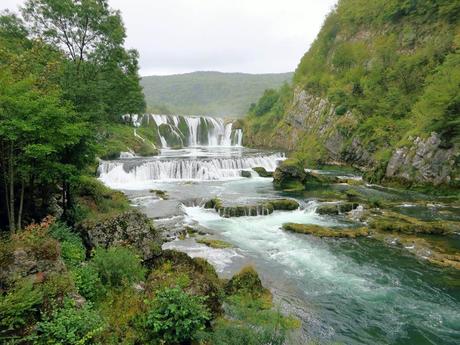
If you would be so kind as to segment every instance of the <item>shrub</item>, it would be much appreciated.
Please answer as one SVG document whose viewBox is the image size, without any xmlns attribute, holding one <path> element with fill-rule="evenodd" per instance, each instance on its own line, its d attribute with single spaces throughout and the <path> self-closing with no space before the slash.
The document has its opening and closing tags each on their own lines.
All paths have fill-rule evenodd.
<svg viewBox="0 0 460 345">
<path fill-rule="evenodd" d="M 100 248 L 96 249 L 94 256 L 91 261 L 91 265 L 95 268 L 103 284 L 112 287 L 118 287 L 136 282 L 144 279 L 145 275 L 145 270 L 141 264 L 141 258 L 131 249 L 124 247 L 112 247 L 107 249 Z"/>
<path fill-rule="evenodd" d="M 88 300 L 92 301 L 96 301 L 97 299 L 105 294 L 105 289 L 99 276 L 97 271 L 94 266 L 90 265 L 86 265 L 73 269 L 72 272 L 76 287 L 79 293 Z"/>
<path fill-rule="evenodd" d="M 54 311 L 50 317 L 45 316 L 43 321 L 37 324 L 38 344 L 74 345 L 78 344 L 82 345 L 87 344 L 94 344 L 94 337 L 100 333 L 104 329 L 102 318 L 94 311 L 89 303 L 80 308 L 76 308 L 73 300 L 66 300 L 63 307 Z"/>
<path fill-rule="evenodd" d="M 57 240 L 61 242 L 61 255 L 63 259 L 68 266 L 74 266 L 85 260 L 85 248 L 79 235 L 73 232 L 70 228 L 65 225 L 61 223 L 55 223 L 50 227 L 49 232 L 52 237 Z"/>
<path fill-rule="evenodd" d="M 198 332 L 204 330 L 206 322 L 210 319 L 210 314 L 204 304 L 205 297 L 192 296 L 184 292 L 178 288 L 167 288 L 157 292 L 146 318 L 145 325 L 148 336 L 151 340 L 161 340 L 169 344 L 180 344 L 184 342 L 196 339 Z"/>
<path fill-rule="evenodd" d="M 31 280 L 23 280 L 18 283 L 15 289 L 10 290 L 6 295 L 0 295 L 0 339 L 4 336 L 13 333 L 27 325 L 33 321 L 43 300 L 43 294 L 39 289 L 35 289 Z"/>
</svg>

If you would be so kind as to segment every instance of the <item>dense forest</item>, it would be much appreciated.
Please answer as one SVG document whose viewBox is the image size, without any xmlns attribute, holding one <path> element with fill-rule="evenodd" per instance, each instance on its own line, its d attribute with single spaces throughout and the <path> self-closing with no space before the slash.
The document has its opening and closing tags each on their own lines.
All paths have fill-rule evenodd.
<svg viewBox="0 0 460 345">
<path fill-rule="evenodd" d="M 299 159 L 311 165 L 333 161 L 345 162 L 366 170 L 368 179 L 375 181 L 390 180 L 407 183 L 450 184 L 458 178 L 458 144 L 460 136 L 459 98 L 460 90 L 460 33 L 459 29 L 460 5 L 458 1 L 441 0 L 433 1 L 383 1 L 341 0 L 325 21 L 317 38 L 300 62 L 295 73 L 292 87 L 283 87 L 277 90 L 267 90 L 257 104 L 252 107 L 247 121 L 246 142 L 259 146 L 270 145 L 296 151 Z M 432 148 L 433 165 L 440 155 L 450 164 L 426 167 L 434 175 L 442 175 L 441 170 L 449 170 L 448 175 L 437 180 L 424 177 L 415 161 L 411 159 L 422 146 L 429 152 Z M 404 154 L 395 155 L 397 149 L 405 150 Z M 294 139 L 282 141 L 287 135 Z M 397 171 L 390 171 L 389 164 Z"/>
<path fill-rule="evenodd" d="M 144 76 L 141 80 L 148 109 L 155 113 L 166 113 L 220 116 L 241 116 L 245 114 L 250 104 L 260 97 L 265 89 L 279 87 L 285 82 L 291 82 L 293 73 L 265 74 L 227 73 L 213 72 L 193 72 L 193 73 L 165 76 Z"/>
</svg>

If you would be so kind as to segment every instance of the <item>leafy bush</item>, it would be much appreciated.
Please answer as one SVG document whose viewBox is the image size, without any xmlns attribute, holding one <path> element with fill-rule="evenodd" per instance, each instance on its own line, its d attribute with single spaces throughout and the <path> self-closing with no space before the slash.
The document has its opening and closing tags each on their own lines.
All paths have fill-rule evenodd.
<svg viewBox="0 0 460 345">
<path fill-rule="evenodd" d="M 19 282 L 18 286 L 10 291 L 5 295 L 0 295 L 0 339 L 5 336 L 14 332 L 32 322 L 37 314 L 40 306 L 43 300 L 43 295 L 40 289 L 35 289 L 31 280 L 24 280 Z"/>
<path fill-rule="evenodd" d="M 94 339 L 103 329 L 104 325 L 101 317 L 94 311 L 89 303 L 86 304 L 80 308 L 77 308 L 72 300 L 66 300 L 63 307 L 54 311 L 50 317 L 45 316 L 43 321 L 39 322 L 37 326 L 38 344 L 74 345 L 78 344 L 82 345 L 87 344 L 95 344 Z"/>
<path fill-rule="evenodd" d="M 204 330 L 206 323 L 210 318 L 210 314 L 204 304 L 205 298 L 196 296 L 189 295 L 178 288 L 167 288 L 157 292 L 154 300 L 152 301 L 150 310 L 147 314 L 145 322 L 146 331 L 149 339 L 157 342 L 161 340 L 168 344 L 178 344 L 195 339 L 198 332 Z"/>
<path fill-rule="evenodd" d="M 94 256 L 91 261 L 91 265 L 95 268 L 103 284 L 114 288 L 140 281 L 144 279 L 145 275 L 145 270 L 141 264 L 141 258 L 131 249 L 124 247 L 112 247 L 108 249 L 100 248 L 96 249 Z"/>
<path fill-rule="evenodd" d="M 85 258 L 85 248 L 79 235 L 73 232 L 70 228 L 65 225 L 61 223 L 56 223 L 51 226 L 49 230 L 51 237 L 61 242 L 61 255 L 65 262 L 69 266 L 74 266 L 82 262 Z"/>
<path fill-rule="evenodd" d="M 97 271 L 93 265 L 84 265 L 74 269 L 72 271 L 73 278 L 75 282 L 76 287 L 79 293 L 88 300 L 92 301 L 96 301 L 100 297 L 104 295 L 105 289 L 99 276 Z"/>
<path fill-rule="evenodd" d="M 254 114 L 258 116 L 264 115 L 265 114 L 269 112 L 278 100 L 279 99 L 279 95 L 277 91 L 272 89 L 267 89 L 259 100 L 253 109 Z"/>
</svg>

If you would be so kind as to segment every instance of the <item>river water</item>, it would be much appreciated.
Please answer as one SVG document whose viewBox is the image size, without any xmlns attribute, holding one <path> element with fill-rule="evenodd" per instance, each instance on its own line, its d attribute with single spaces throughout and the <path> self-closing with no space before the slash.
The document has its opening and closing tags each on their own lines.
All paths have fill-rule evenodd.
<svg viewBox="0 0 460 345">
<path fill-rule="evenodd" d="M 284 232 L 280 228 L 283 223 L 290 222 L 331 226 L 349 226 L 350 222 L 342 216 L 321 216 L 315 213 L 316 206 L 320 203 L 322 190 L 291 194 L 274 190 L 271 178 L 261 178 L 254 171 L 251 178 L 240 177 L 241 170 L 250 171 L 251 167 L 262 166 L 271 172 L 284 157 L 281 153 L 245 149 L 235 142 L 234 146 L 196 146 L 178 150 L 163 149 L 161 156 L 149 158 L 132 158 L 100 163 L 100 179 L 109 186 L 124 191 L 137 207 L 155 220 L 158 227 L 167 229 L 172 235 L 186 226 L 191 226 L 234 245 L 228 249 L 214 249 L 198 243 L 191 237 L 166 243 L 163 247 L 186 251 L 189 255 L 204 257 L 212 263 L 221 276 L 228 277 L 245 265 L 252 263 L 260 274 L 265 285 L 270 288 L 283 311 L 296 315 L 303 322 L 292 343 L 304 344 L 313 341 L 322 344 L 402 344 L 406 345 L 443 344 L 460 344 L 460 276 L 456 271 L 437 267 L 419 259 L 407 249 L 370 238 L 354 239 L 329 239 Z M 266 199 L 289 197 L 298 200 L 301 207 L 294 211 L 276 211 L 269 215 L 250 217 L 222 218 L 213 210 L 203 209 L 203 202 L 217 196 L 226 204 L 253 204 Z M 402 200 L 400 210 L 425 217 L 435 218 L 442 216 L 458 219 L 458 210 L 444 210 L 440 207 L 416 207 L 409 202 L 424 196 L 404 194 L 378 187 L 362 186 L 361 192 Z M 151 188 L 166 191 L 169 197 L 164 201 L 151 192 Z M 454 250 L 459 250 L 459 236 L 450 239 Z M 333 188 L 349 188 L 339 185 Z M 345 174 L 333 171 L 328 173 Z"/>
</svg>

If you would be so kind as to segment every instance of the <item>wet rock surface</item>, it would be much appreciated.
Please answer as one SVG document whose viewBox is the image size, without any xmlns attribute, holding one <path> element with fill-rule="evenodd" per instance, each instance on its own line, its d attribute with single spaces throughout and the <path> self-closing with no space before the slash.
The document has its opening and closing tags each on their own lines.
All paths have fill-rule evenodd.
<svg viewBox="0 0 460 345">
<path fill-rule="evenodd" d="M 145 259 L 151 258 L 162 241 L 160 231 L 156 230 L 151 221 L 146 215 L 135 210 L 132 210 L 98 223 L 85 227 L 83 231 L 88 241 L 90 247 L 100 246 L 106 248 L 116 245 L 125 244 L 132 245 L 141 251 Z"/>
</svg>

